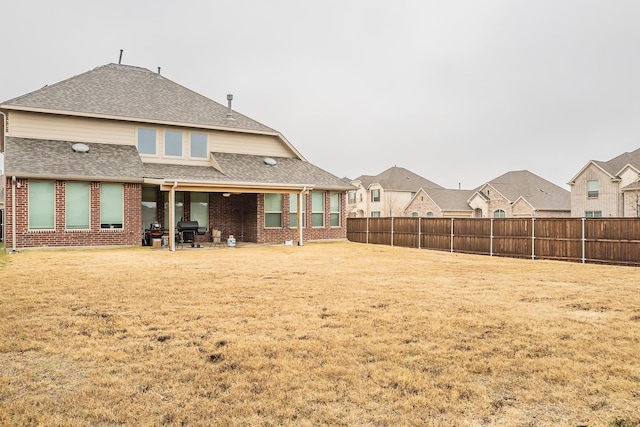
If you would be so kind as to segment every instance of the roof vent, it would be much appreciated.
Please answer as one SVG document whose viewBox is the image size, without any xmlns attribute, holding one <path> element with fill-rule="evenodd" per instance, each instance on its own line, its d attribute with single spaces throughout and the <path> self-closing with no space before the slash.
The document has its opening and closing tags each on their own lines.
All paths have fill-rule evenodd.
<svg viewBox="0 0 640 427">
<path fill-rule="evenodd" d="M 228 105 L 228 109 L 226 115 L 227 119 L 233 119 L 232 108 L 232 104 L 233 96 L 232 94 L 228 94 L 227 97 Z"/>
<path fill-rule="evenodd" d="M 88 145 L 81 143 L 76 143 L 72 145 L 72 150 L 77 153 L 85 153 L 89 152 L 89 148 L 90 149 Z"/>
<path fill-rule="evenodd" d="M 265 157 L 263 160 L 264 164 L 265 164 L 268 166 L 272 166 L 272 167 L 277 165 L 277 161 L 274 159 L 269 157 Z"/>
</svg>

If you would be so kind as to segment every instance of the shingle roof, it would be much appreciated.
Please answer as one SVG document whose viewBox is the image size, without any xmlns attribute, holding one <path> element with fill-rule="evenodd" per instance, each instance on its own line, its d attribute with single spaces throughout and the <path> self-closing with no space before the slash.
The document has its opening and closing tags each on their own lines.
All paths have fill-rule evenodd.
<svg viewBox="0 0 640 427">
<path fill-rule="evenodd" d="M 5 154 L 5 172 L 7 176 L 22 176 L 64 179 L 110 179 L 126 181 L 142 181 L 144 168 L 136 149 L 132 146 L 95 143 L 85 143 L 89 148 L 88 153 L 77 153 L 72 148 L 75 142 L 51 140 L 41 140 L 11 137 L 6 137 Z"/>
<path fill-rule="evenodd" d="M 180 85 L 158 74 L 143 68 L 116 64 L 108 64 L 2 103 L 3 106 L 22 107 L 104 116 L 111 116 L 133 120 L 145 120 L 237 129 L 272 133 L 277 131 L 234 111 L 232 120 L 227 118 L 227 107 Z"/>
<path fill-rule="evenodd" d="M 635 167 L 635 168 L 640 169 L 640 148 L 636 150 L 631 152 L 626 152 L 610 160 L 605 162 L 601 161 L 592 161 L 602 168 L 613 177 L 616 177 L 619 172 L 628 164 Z"/>
<path fill-rule="evenodd" d="M 438 189 L 432 189 L 422 190 L 443 210 L 471 211 L 472 209 L 468 203 L 469 198 L 474 194 L 474 190 L 439 189 Z"/>
<path fill-rule="evenodd" d="M 340 191 L 354 189 L 349 183 L 301 159 L 273 157 L 277 166 L 268 166 L 264 161 L 264 156 L 226 153 L 212 153 L 221 170 L 208 166 L 192 166 L 171 164 L 143 163 L 134 146 L 97 143 L 84 143 L 90 148 L 88 153 L 76 153 L 72 148 L 75 142 L 6 137 L 6 161 L 5 168 L 8 175 L 63 179 L 84 179 L 88 180 L 107 179 L 133 181 L 141 181 L 145 178 L 202 182 L 214 184 L 221 183 L 273 184 L 304 185 L 319 189 Z"/>
<path fill-rule="evenodd" d="M 542 210 L 571 210 L 570 192 L 526 170 L 520 171 L 510 171 L 488 182 L 494 188 L 510 201 L 513 203 L 520 197 L 526 199 L 535 209 Z"/>
<path fill-rule="evenodd" d="M 367 187 L 372 184 L 380 184 L 383 189 L 388 190 L 417 192 L 421 188 L 425 189 L 436 188 L 443 188 L 443 187 L 404 168 L 394 166 L 381 173 L 366 180 L 369 184 L 365 185 L 365 179 L 363 179 L 363 186 Z"/>
</svg>

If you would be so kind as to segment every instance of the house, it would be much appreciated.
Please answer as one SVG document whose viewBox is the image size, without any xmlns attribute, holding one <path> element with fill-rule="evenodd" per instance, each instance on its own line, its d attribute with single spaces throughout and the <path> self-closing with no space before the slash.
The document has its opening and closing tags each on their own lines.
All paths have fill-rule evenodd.
<svg viewBox="0 0 640 427">
<path fill-rule="evenodd" d="M 571 216 L 576 217 L 640 217 L 640 149 L 630 152 L 626 152 L 608 161 L 601 161 L 591 160 L 570 180 L 569 184 L 571 188 Z"/>
<path fill-rule="evenodd" d="M 491 217 L 495 218 L 528 217 L 569 217 L 571 212 L 571 199 L 568 191 L 526 170 L 508 172 L 486 183 L 478 188 L 468 200 L 468 204 L 474 212 L 474 217 Z"/>
<path fill-rule="evenodd" d="M 421 188 L 411 200 L 404 210 L 404 216 L 421 217 L 451 217 L 456 218 L 473 217 L 474 211 L 469 205 L 469 200 L 476 190 L 447 189 L 439 188 L 434 188 L 426 190 Z"/>
<path fill-rule="evenodd" d="M 442 187 L 402 167 L 394 166 L 375 176 L 363 175 L 350 182 L 356 189 L 348 191 L 348 212 L 350 217 L 378 217 L 403 216 L 406 205 L 421 188 L 429 189 Z"/>
<path fill-rule="evenodd" d="M 274 242 L 346 238 L 346 191 L 353 188 L 339 178 L 308 162 L 282 134 L 232 109 L 232 95 L 227 96 L 228 106 L 223 105 L 182 86 L 157 73 L 143 68 L 118 64 L 108 64 L 0 104 L 4 126 L 2 151 L 5 156 L 6 209 L 5 234 L 7 248 L 109 246 L 135 246 L 144 243 L 145 231 L 157 222 L 165 229 L 170 249 L 175 250 L 179 220 L 197 221 L 204 234 L 197 239 L 210 240 L 212 228 L 223 230 L 223 237 L 233 235 L 237 241 Z"/>
</svg>

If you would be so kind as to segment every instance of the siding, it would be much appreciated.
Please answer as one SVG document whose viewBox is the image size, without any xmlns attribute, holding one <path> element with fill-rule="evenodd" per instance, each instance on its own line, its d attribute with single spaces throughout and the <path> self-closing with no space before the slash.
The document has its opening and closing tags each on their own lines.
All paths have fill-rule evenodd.
<svg viewBox="0 0 640 427">
<path fill-rule="evenodd" d="M 292 151 L 276 136 L 267 135 L 245 134 L 231 132 L 217 131 L 213 131 L 209 133 L 209 138 L 211 151 L 217 152 L 234 153 L 280 157 L 296 157 Z"/>
</svg>

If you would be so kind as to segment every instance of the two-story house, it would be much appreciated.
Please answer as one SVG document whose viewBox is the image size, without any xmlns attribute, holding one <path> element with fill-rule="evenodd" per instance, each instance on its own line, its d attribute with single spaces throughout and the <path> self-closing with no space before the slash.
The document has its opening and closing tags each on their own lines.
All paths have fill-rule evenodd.
<svg viewBox="0 0 640 427">
<path fill-rule="evenodd" d="M 3 121 L 6 194 L 5 236 L 7 249 L 53 246 L 122 246 L 142 244 L 145 229 L 157 222 L 174 237 L 179 220 L 196 221 L 205 231 L 204 240 L 211 238 L 211 228 L 222 229 L 226 235 L 233 234 L 238 241 L 273 242 L 346 238 L 346 191 L 352 187 L 339 178 L 309 163 L 281 133 L 232 109 L 232 96 L 227 96 L 228 106 L 220 104 L 147 69 L 119 64 L 108 64 L 0 104 Z M 175 238 L 168 238 L 169 247 L 175 250 Z"/>
<path fill-rule="evenodd" d="M 394 166 L 375 176 L 363 175 L 350 182 L 356 189 L 349 192 L 348 209 L 349 217 L 380 217 L 403 216 L 405 207 L 420 189 L 444 188 L 439 185 L 424 178 L 402 167 Z"/>
<path fill-rule="evenodd" d="M 571 216 L 576 217 L 640 217 L 640 186 L 639 182 L 640 176 L 640 148 L 632 152 L 626 152 L 608 161 L 601 161 L 591 160 L 570 180 L 569 184 L 571 188 Z"/>
<path fill-rule="evenodd" d="M 524 217 L 570 217 L 570 192 L 526 170 L 508 172 L 480 186 L 468 200 L 468 204 L 474 211 L 474 217 L 511 218 Z"/>
</svg>

